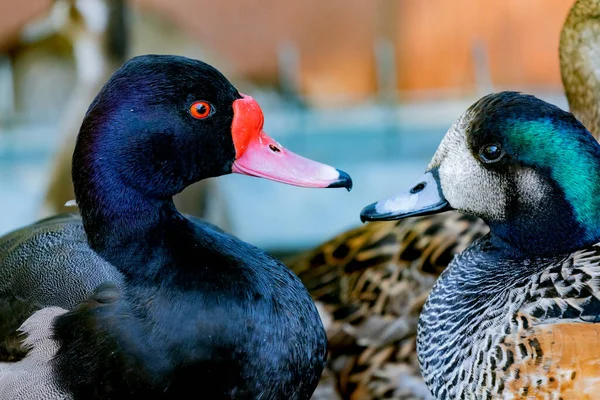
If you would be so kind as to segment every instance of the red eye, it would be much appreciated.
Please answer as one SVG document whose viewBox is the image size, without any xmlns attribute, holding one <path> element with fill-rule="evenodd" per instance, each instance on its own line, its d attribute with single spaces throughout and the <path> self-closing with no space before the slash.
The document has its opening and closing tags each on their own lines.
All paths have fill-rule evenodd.
<svg viewBox="0 0 600 400">
<path fill-rule="evenodd" d="M 197 119 L 203 119 L 209 116 L 209 115 L 211 111 L 211 107 L 209 103 L 204 101 L 197 101 L 192 104 L 190 108 L 190 112 L 193 117 Z"/>
</svg>

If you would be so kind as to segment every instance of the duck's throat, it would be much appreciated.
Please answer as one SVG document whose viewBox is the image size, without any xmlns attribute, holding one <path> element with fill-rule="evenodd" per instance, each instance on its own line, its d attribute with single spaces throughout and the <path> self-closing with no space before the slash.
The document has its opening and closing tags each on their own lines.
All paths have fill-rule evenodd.
<svg viewBox="0 0 600 400">
<path fill-rule="evenodd" d="M 574 205 L 567 201 L 559 190 L 546 194 L 545 199 L 534 207 L 521 203 L 519 198 L 508 206 L 506 218 L 500 221 L 487 221 L 490 228 L 490 240 L 497 248 L 502 249 L 510 256 L 520 258 L 565 254 L 600 241 L 600 213 L 594 212 L 585 214 L 576 210 Z"/>
<path fill-rule="evenodd" d="M 76 196 L 90 246 L 101 255 L 109 257 L 111 262 L 115 261 L 111 255 L 118 249 L 123 252 L 127 248 L 134 248 L 150 246 L 150 242 L 155 248 L 163 242 L 164 228 L 167 221 L 171 221 L 179 215 L 171 199 L 160 200 L 145 198 L 138 193 L 127 189 L 111 186 L 107 187 L 97 187 L 92 192 Z M 135 251 L 131 254 L 135 259 Z"/>
<path fill-rule="evenodd" d="M 147 195 L 128 185 L 111 169 L 111 162 L 97 162 L 93 164 L 85 165 L 74 164 L 73 176 L 76 198 L 90 246 L 105 259 L 124 272 L 128 270 L 143 270 L 163 248 L 166 238 L 176 223 L 185 221 L 175 208 L 171 196 L 163 199 Z"/>
</svg>

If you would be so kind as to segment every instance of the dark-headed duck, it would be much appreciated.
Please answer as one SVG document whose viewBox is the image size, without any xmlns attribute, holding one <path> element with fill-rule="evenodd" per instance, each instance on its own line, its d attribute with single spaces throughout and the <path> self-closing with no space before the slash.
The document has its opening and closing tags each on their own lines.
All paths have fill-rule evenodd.
<svg viewBox="0 0 600 400">
<path fill-rule="evenodd" d="M 198 220 L 187 218 L 177 211 L 171 198 L 193 182 L 234 172 L 306 187 L 351 187 L 351 178 L 342 171 L 301 157 L 285 149 L 263 131 L 263 113 L 254 98 L 241 94 L 217 69 L 197 60 L 173 56 L 148 55 L 133 58 L 112 76 L 91 105 L 82 124 L 73 158 L 73 180 L 81 218 L 61 215 L 21 229 L 0 239 L 0 356 L 0 398 L 48 398 L 186 398 L 227 399 L 308 399 L 314 391 L 325 363 L 327 340 L 318 313 L 301 281 L 281 263 L 263 251 Z"/>
</svg>

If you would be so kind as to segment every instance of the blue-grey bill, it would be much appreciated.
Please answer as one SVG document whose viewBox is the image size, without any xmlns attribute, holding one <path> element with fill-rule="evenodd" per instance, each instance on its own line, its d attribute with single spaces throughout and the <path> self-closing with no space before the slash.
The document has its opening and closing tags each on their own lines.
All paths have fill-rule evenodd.
<svg viewBox="0 0 600 400">
<path fill-rule="evenodd" d="M 444 196 L 440 186 L 437 170 L 433 169 L 424 174 L 411 189 L 407 191 L 369 205 L 364 208 L 361 212 L 361 221 L 373 221 L 396 220 L 414 216 L 419 216 L 447 211 L 452 209 L 450 205 Z"/>
</svg>

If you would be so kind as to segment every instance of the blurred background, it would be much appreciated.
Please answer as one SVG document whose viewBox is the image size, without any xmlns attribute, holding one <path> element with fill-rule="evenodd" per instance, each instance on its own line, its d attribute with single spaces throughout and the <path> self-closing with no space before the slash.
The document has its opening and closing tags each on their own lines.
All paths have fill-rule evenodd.
<svg viewBox="0 0 600 400">
<path fill-rule="evenodd" d="M 63 210 L 61 205 L 70 198 L 70 157 L 76 134 L 88 105 L 112 72 L 126 59 L 142 53 L 178 54 L 200 59 L 218 68 L 242 91 L 256 98 L 265 113 L 265 131 L 291 150 L 347 171 L 354 179 L 355 189 L 349 194 L 342 190 L 315 190 L 292 187 L 260 179 L 231 175 L 197 185 L 178 197 L 179 208 L 203 216 L 245 240 L 279 254 L 305 249 L 359 223 L 358 213 L 364 205 L 406 187 L 419 177 L 449 125 L 476 99 L 489 92 L 509 89 L 530 92 L 566 109 L 559 71 L 558 52 L 559 31 L 573 0 L 306 0 L 299 2 L 272 0 L 0 0 L 0 234 Z"/>
</svg>

